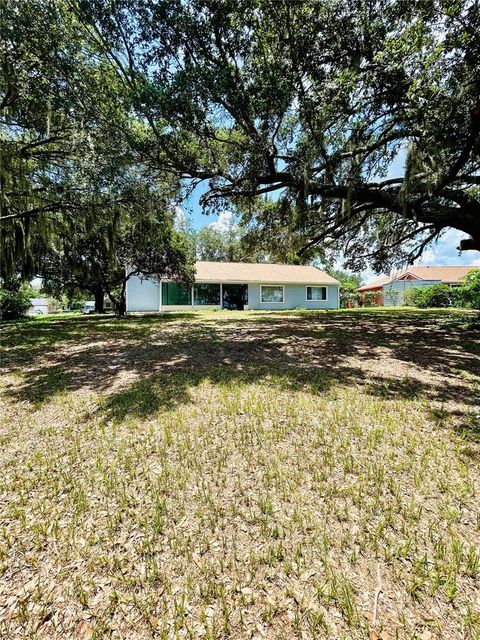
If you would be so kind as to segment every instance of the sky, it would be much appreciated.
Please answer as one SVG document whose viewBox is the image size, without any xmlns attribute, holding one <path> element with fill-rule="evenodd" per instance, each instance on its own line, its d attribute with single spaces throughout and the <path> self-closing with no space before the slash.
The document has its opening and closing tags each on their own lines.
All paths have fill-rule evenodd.
<svg viewBox="0 0 480 640">
<path fill-rule="evenodd" d="M 449 229 L 434 243 L 427 246 L 420 259 L 416 260 L 414 265 L 475 266 L 480 266 L 480 252 L 470 251 L 461 253 L 456 249 L 461 238 L 468 237 L 463 233 L 454 229 Z M 202 182 L 182 205 L 182 209 L 192 225 L 197 230 L 209 225 L 224 227 L 232 222 L 233 214 L 228 211 L 224 211 L 217 215 L 213 214 L 208 215 L 204 213 L 199 203 L 200 196 L 208 191 L 208 182 Z M 386 178 L 400 177 L 404 175 L 405 153 L 400 152 L 393 161 Z M 368 282 L 384 274 L 375 274 L 372 270 L 368 269 L 361 273 L 364 282 Z M 335 265 L 336 268 L 342 269 L 342 261 L 340 258 Z"/>
</svg>

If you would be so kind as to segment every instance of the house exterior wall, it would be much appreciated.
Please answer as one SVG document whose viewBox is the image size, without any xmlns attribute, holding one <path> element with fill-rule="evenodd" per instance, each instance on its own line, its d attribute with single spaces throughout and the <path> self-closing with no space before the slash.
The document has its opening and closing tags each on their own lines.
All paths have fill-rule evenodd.
<svg viewBox="0 0 480 640">
<path fill-rule="evenodd" d="M 327 286 L 327 300 L 306 301 L 306 288 L 309 283 L 303 284 L 284 284 L 284 303 L 262 303 L 260 295 L 260 284 L 254 284 L 248 284 L 248 309 L 269 310 L 293 309 L 301 307 L 308 309 L 335 309 L 339 307 L 339 285 L 321 285 L 315 284 L 311 286 Z M 127 312 L 178 311 L 220 309 L 221 307 L 206 305 L 170 305 L 161 307 L 161 284 L 151 280 L 142 280 L 136 276 L 132 276 L 127 282 Z"/>
<path fill-rule="evenodd" d="M 405 304 L 405 300 L 404 295 L 406 291 L 414 287 L 420 287 L 431 286 L 442 282 L 439 280 L 398 280 L 391 283 L 389 283 L 383 286 L 383 294 L 384 306 L 401 306 Z"/>
<path fill-rule="evenodd" d="M 264 310 L 268 309 L 272 310 L 291 309 L 302 307 L 306 309 L 335 309 L 339 307 L 338 290 L 338 285 L 311 285 L 314 286 L 326 286 L 327 290 L 327 300 L 321 301 L 306 301 L 306 288 L 310 283 L 303 284 L 284 284 L 284 303 L 262 303 L 260 294 L 261 284 L 248 284 L 248 309 Z M 270 283 L 263 283 L 267 285 Z"/>
<path fill-rule="evenodd" d="M 137 311 L 152 312 L 158 312 L 161 308 L 161 287 L 160 283 L 153 280 L 143 279 L 137 276 L 132 276 L 127 282 L 126 296 L 127 300 L 127 311 L 133 312 Z"/>
<path fill-rule="evenodd" d="M 222 306 L 218 305 L 196 305 L 193 304 L 189 305 L 162 305 L 161 311 L 176 312 L 185 312 L 195 310 L 220 310 Z"/>
</svg>

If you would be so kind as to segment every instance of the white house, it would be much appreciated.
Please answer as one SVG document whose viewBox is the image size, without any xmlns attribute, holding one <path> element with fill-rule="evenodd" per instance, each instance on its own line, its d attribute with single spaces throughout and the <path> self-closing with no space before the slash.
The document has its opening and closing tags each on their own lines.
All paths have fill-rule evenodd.
<svg viewBox="0 0 480 640">
<path fill-rule="evenodd" d="M 312 266 L 257 263 L 235 263 L 198 261 L 196 265 L 195 284 L 190 287 L 176 282 L 155 280 L 133 276 L 128 280 L 126 292 L 127 304 L 127 312 L 147 312 L 180 311 L 196 309 L 292 309 L 302 307 L 308 309 L 335 309 L 339 307 L 339 282 L 328 274 Z"/>
</svg>

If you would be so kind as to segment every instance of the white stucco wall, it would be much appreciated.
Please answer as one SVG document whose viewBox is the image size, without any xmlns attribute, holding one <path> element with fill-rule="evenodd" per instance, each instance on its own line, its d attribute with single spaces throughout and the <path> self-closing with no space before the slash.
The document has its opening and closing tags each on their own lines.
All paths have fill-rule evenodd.
<svg viewBox="0 0 480 640">
<path fill-rule="evenodd" d="M 27 314 L 28 316 L 33 315 L 41 315 L 39 314 L 47 315 L 49 312 L 48 303 L 47 305 L 39 304 L 34 304 L 27 310 Z"/>
<path fill-rule="evenodd" d="M 137 311 L 152 312 L 159 311 L 161 299 L 160 297 L 161 291 L 160 283 L 154 280 L 142 279 L 137 276 L 132 276 L 127 282 L 126 296 L 127 298 L 127 312 L 133 312 Z"/>
</svg>

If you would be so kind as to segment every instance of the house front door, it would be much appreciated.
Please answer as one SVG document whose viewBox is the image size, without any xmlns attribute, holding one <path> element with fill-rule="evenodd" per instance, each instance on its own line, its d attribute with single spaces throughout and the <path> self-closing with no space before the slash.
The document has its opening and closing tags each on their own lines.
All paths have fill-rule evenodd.
<svg viewBox="0 0 480 640">
<path fill-rule="evenodd" d="M 238 284 L 223 284 L 222 286 L 223 296 L 222 305 L 224 309 L 237 310 L 243 310 L 245 305 L 248 304 L 248 285 Z"/>
</svg>

